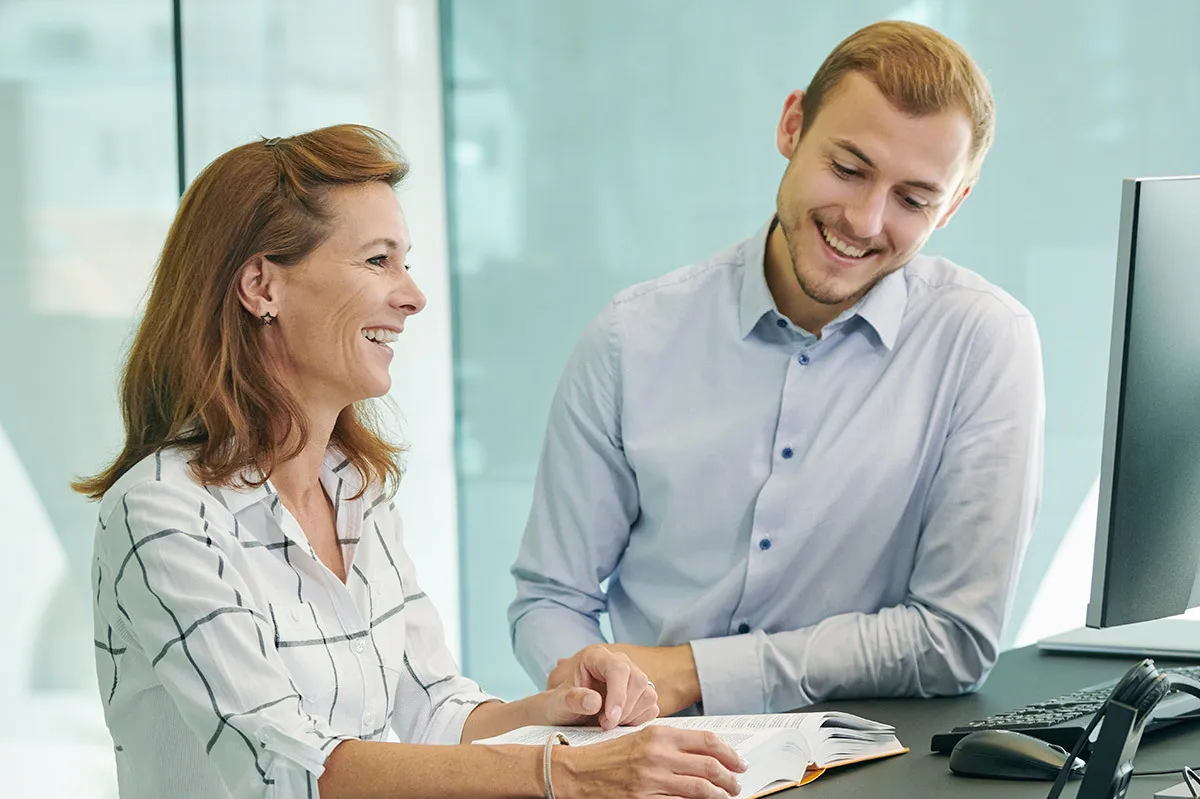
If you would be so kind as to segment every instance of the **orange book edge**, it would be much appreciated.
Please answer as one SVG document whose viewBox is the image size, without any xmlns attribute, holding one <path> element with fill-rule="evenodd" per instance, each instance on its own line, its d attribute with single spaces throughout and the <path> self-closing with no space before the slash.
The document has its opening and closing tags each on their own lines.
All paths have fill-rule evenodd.
<svg viewBox="0 0 1200 799">
<path fill-rule="evenodd" d="M 794 781 L 778 784 L 753 795 L 747 799 L 758 799 L 784 790 L 809 784 L 830 769 L 860 763 L 887 758 L 908 753 L 910 750 L 907 746 L 900 749 L 836 762 L 826 767 L 810 767 L 799 781 Z"/>
</svg>

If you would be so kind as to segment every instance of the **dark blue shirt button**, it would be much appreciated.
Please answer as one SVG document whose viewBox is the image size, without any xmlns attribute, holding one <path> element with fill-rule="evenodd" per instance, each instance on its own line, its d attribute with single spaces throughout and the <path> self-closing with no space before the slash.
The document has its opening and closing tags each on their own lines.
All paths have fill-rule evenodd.
<svg viewBox="0 0 1200 799">
<path fill-rule="evenodd" d="M 782 448 L 781 454 L 784 459 L 788 459 L 792 458 L 794 453 L 792 448 L 788 447 Z"/>
<path fill-rule="evenodd" d="M 798 362 L 802 365 L 808 365 L 810 361 L 809 356 L 805 353 L 801 353 L 798 357 Z"/>
<path fill-rule="evenodd" d="M 770 549 L 772 545 L 769 539 L 763 538 L 759 543 L 760 549 L 765 551 Z"/>
<path fill-rule="evenodd" d="M 739 625 L 737 629 L 739 634 L 746 634 L 750 632 L 750 626 L 744 622 Z"/>
<path fill-rule="evenodd" d="M 776 323 L 779 328 L 785 328 L 788 326 L 788 322 L 783 319 L 778 319 Z"/>
</svg>

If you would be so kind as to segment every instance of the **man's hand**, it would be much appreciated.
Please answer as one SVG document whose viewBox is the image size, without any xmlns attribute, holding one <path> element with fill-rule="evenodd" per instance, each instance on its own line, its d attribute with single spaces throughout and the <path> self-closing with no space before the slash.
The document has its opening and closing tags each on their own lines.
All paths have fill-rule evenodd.
<svg viewBox="0 0 1200 799">
<path fill-rule="evenodd" d="M 623 655 L 640 669 L 650 681 L 657 696 L 658 710 L 662 715 L 671 715 L 701 701 L 702 697 L 697 670 L 690 645 L 686 644 L 668 647 L 649 647 L 624 644 L 591 645 L 570 658 L 560 659 L 548 678 L 547 689 L 554 689 L 572 680 L 579 670 L 581 660 L 587 652 L 597 649 L 603 649 Z"/>
<path fill-rule="evenodd" d="M 656 692 L 644 672 L 623 653 L 611 651 L 603 645 L 591 645 L 570 659 L 570 666 L 548 690 L 546 697 L 546 724 L 555 725 L 583 724 L 594 718 L 605 731 L 620 725 L 633 726 L 650 721 L 659 714 Z M 566 661 L 560 661 L 556 674 Z"/>
</svg>

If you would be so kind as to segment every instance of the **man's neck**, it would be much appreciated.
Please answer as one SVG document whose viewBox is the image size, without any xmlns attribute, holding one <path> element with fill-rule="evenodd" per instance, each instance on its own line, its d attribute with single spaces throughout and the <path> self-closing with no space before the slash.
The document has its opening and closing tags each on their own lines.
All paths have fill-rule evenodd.
<svg viewBox="0 0 1200 799">
<path fill-rule="evenodd" d="M 778 310 L 799 327 L 819 337 L 823 328 L 853 304 L 853 300 L 837 305 L 828 305 L 816 302 L 804 292 L 797 278 L 786 238 L 777 220 L 772 226 L 766 242 L 764 268 L 767 285 Z"/>
</svg>

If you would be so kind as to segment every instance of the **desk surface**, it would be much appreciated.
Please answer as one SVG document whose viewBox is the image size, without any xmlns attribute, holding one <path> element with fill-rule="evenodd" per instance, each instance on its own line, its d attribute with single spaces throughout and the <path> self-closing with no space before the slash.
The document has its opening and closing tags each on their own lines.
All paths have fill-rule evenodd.
<svg viewBox="0 0 1200 799">
<path fill-rule="evenodd" d="M 834 799 L 838 797 L 920 797 L 924 799 L 948 799 L 962 797 L 1045 797 L 1052 783 L 973 779 L 954 776 L 948 769 L 948 756 L 932 754 L 928 745 L 933 734 L 965 722 L 1119 677 L 1137 660 L 1117 657 L 1042 655 L 1032 646 L 1004 653 L 983 688 L 975 694 L 957 698 L 838 701 L 815 706 L 813 710 L 838 709 L 894 725 L 901 741 L 912 750 L 908 754 L 876 762 L 830 770 L 810 785 L 777 794 L 778 799 Z M 1174 769 L 1200 762 L 1200 723 L 1183 725 L 1143 737 L 1135 762 L 1136 770 Z M 1180 782 L 1180 777 L 1135 777 L 1128 794 L 1131 799 L 1150 799 L 1156 791 Z M 1074 779 L 1062 796 L 1073 797 L 1080 781 Z M 1160 667 L 1172 665 L 1171 661 L 1155 660 Z"/>
</svg>

